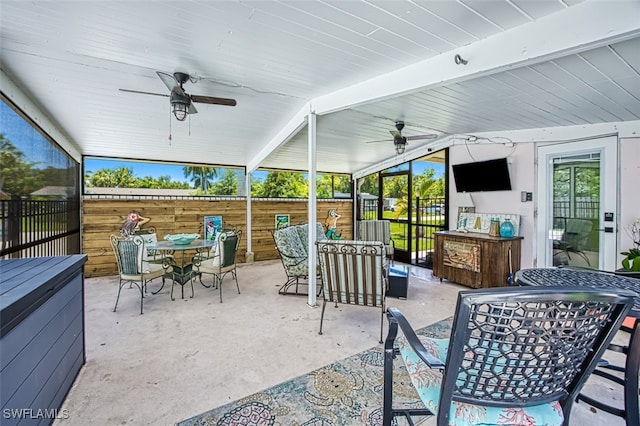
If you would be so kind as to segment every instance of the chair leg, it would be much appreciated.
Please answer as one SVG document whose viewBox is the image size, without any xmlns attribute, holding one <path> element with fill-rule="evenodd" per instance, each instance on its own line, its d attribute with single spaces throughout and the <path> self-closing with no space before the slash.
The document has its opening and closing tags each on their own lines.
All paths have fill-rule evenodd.
<svg viewBox="0 0 640 426">
<path fill-rule="evenodd" d="M 590 264 L 590 261 L 587 255 L 582 251 L 577 251 L 576 253 L 580 255 L 586 262 L 588 266 L 592 266 Z"/>
<path fill-rule="evenodd" d="M 162 284 L 160 288 L 154 292 L 153 290 L 152 293 L 154 295 L 159 293 L 164 287 L 165 283 L 165 278 L 163 274 L 162 279 Z"/>
<path fill-rule="evenodd" d="M 117 297 L 113 311 L 114 312 L 116 312 L 117 308 L 117 306 L 119 299 L 121 291 L 123 285 L 122 281 L 120 281 L 119 285 L 118 294 L 117 292 Z"/>
<path fill-rule="evenodd" d="M 213 284 L 211 285 L 206 285 L 203 281 L 202 279 L 203 275 L 201 272 L 199 275 L 199 280 L 202 285 L 206 288 L 209 288 L 213 286 Z"/>
<path fill-rule="evenodd" d="M 380 335 L 380 339 L 379 343 L 383 344 L 383 324 L 384 320 L 385 310 L 384 306 L 382 307 L 381 318 L 381 322 Z"/>
<path fill-rule="evenodd" d="M 626 420 L 628 425 L 640 424 L 640 401 L 638 397 L 638 390 L 640 383 L 640 319 L 636 319 L 630 331 L 629 351 L 627 354 L 625 373 L 628 379 L 625 385 L 625 408 L 627 417 Z"/>
<path fill-rule="evenodd" d="M 319 334 L 320 335 L 324 334 L 322 333 L 323 319 L 325 311 L 326 305 L 326 298 L 323 302 L 321 314 L 321 318 Z"/>
<path fill-rule="evenodd" d="M 140 313 L 142 316 L 143 312 L 143 309 L 144 293 L 146 285 L 146 282 L 142 281 L 141 283 L 140 290 L 141 296 L 140 308 Z"/>
<path fill-rule="evenodd" d="M 220 303 L 222 303 L 223 302 L 222 297 L 222 283 L 223 279 L 222 277 L 218 277 L 216 276 L 217 285 L 219 286 Z"/>
<path fill-rule="evenodd" d="M 236 282 L 237 290 L 238 290 L 238 294 L 242 294 L 240 292 L 239 285 L 237 277 L 237 274 L 235 268 L 232 272 L 232 274 Z"/>
</svg>

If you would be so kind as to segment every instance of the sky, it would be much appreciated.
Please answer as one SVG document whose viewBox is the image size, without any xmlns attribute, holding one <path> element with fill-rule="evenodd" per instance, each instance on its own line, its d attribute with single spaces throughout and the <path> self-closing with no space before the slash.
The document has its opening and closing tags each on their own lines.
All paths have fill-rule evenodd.
<svg viewBox="0 0 640 426">
<path fill-rule="evenodd" d="M 15 146 L 17 150 L 23 153 L 26 161 L 33 163 L 38 163 L 43 167 L 51 166 L 58 168 L 64 168 L 69 167 L 69 159 L 63 155 L 53 146 L 35 129 L 7 105 L 3 102 L 0 102 L 0 133 Z"/>
<path fill-rule="evenodd" d="M 130 162 L 122 161 L 86 158 L 85 161 L 85 173 L 89 171 L 94 172 L 101 169 L 125 167 L 132 168 L 134 176 L 139 177 L 143 177 L 150 176 L 157 179 L 161 176 L 170 176 L 172 181 L 183 182 L 189 182 L 188 178 L 184 178 L 183 165 L 158 164 L 139 162 Z M 419 174 L 428 168 L 435 168 L 437 178 L 443 176 L 444 170 L 444 165 L 431 163 L 419 162 L 414 162 L 414 173 Z M 257 171 L 252 174 L 252 180 L 263 181 L 268 172 Z"/>
</svg>

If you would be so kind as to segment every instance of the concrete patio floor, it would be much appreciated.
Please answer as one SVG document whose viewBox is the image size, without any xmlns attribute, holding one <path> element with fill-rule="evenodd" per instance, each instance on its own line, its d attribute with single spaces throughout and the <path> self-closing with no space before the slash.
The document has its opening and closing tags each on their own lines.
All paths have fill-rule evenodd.
<svg viewBox="0 0 640 426">
<path fill-rule="evenodd" d="M 220 303 L 218 291 L 195 284 L 195 297 L 190 299 L 191 289 L 185 286 L 185 299 L 180 299 L 179 286 L 175 288 L 176 301 L 171 301 L 169 295 L 171 280 L 160 293 L 145 297 L 144 315 L 139 315 L 139 294 L 137 288 L 123 287 L 117 313 L 112 312 L 117 290 L 117 276 L 85 279 L 86 341 L 87 360 L 62 407 L 68 411 L 68 419 L 55 420 L 55 425 L 168 425 L 261 390 L 379 344 L 380 310 L 349 306 L 327 306 L 322 337 L 318 333 L 321 309 L 308 307 L 305 297 L 278 295 L 277 290 L 286 278 L 280 261 L 264 261 L 239 266 L 238 272 L 241 294 L 237 294 L 234 281 L 229 276 L 224 280 L 223 297 L 224 303 Z M 452 315 L 458 291 L 465 287 L 431 278 L 431 270 L 411 267 L 407 301 L 388 297 L 386 305 L 398 307 L 417 329 Z M 592 409 L 584 403 L 574 405 L 570 425 L 625 425 L 622 419 Z M 587 386 L 607 398 L 622 399 L 621 391 L 594 379 Z M 160 282 L 156 279 L 149 287 L 150 291 L 158 290 Z M 435 426 L 435 417 L 424 423 Z"/>
</svg>

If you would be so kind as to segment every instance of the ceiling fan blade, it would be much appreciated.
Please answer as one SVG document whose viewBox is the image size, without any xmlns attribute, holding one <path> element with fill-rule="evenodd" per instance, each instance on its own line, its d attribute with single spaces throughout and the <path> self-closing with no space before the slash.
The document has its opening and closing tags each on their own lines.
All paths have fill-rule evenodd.
<svg viewBox="0 0 640 426">
<path fill-rule="evenodd" d="M 438 138 L 438 135 L 436 134 L 422 134 L 424 135 L 407 136 L 406 139 L 409 140 L 419 140 L 430 139 L 434 139 Z"/>
<path fill-rule="evenodd" d="M 192 114 L 199 113 L 193 104 L 194 103 L 190 103 L 187 111 L 189 115 L 190 114 Z"/>
<path fill-rule="evenodd" d="M 179 83 L 173 75 L 160 71 L 156 71 L 156 73 L 170 91 L 172 92 L 174 91 L 183 96 L 184 96 L 184 92 Z"/>
<path fill-rule="evenodd" d="M 206 96 L 194 95 L 190 95 L 193 102 L 222 105 L 229 106 L 236 106 L 237 103 L 235 99 L 223 98 Z"/>
<path fill-rule="evenodd" d="M 158 96 L 169 97 L 169 95 L 167 94 L 162 94 L 150 92 L 141 91 L 128 89 L 124 89 L 120 88 L 119 90 L 125 92 L 140 94 L 151 95 Z"/>
<path fill-rule="evenodd" d="M 400 132 L 396 130 L 390 130 L 391 135 L 395 138 L 398 137 L 402 136 Z"/>
<path fill-rule="evenodd" d="M 390 139 L 386 139 L 384 140 L 380 140 L 368 141 L 364 143 L 381 143 L 385 142 L 386 143 L 392 142 L 394 141 Z"/>
</svg>

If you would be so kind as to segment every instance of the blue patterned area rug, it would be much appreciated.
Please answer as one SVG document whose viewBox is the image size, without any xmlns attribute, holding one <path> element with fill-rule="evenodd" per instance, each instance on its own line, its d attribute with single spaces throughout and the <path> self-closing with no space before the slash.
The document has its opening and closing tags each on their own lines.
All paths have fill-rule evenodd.
<svg viewBox="0 0 640 426">
<path fill-rule="evenodd" d="M 212 425 L 231 426 L 239 425 L 320 426 L 364 425 L 373 426 L 382 424 L 383 376 L 383 353 L 382 344 L 360 353 L 236 401 L 224 405 L 178 423 L 178 426 Z M 398 362 L 394 362 L 394 406 L 420 407 L 421 403 L 400 358 Z M 437 338 L 449 337 L 452 319 L 448 318 L 415 331 L 419 334 Z"/>
</svg>

